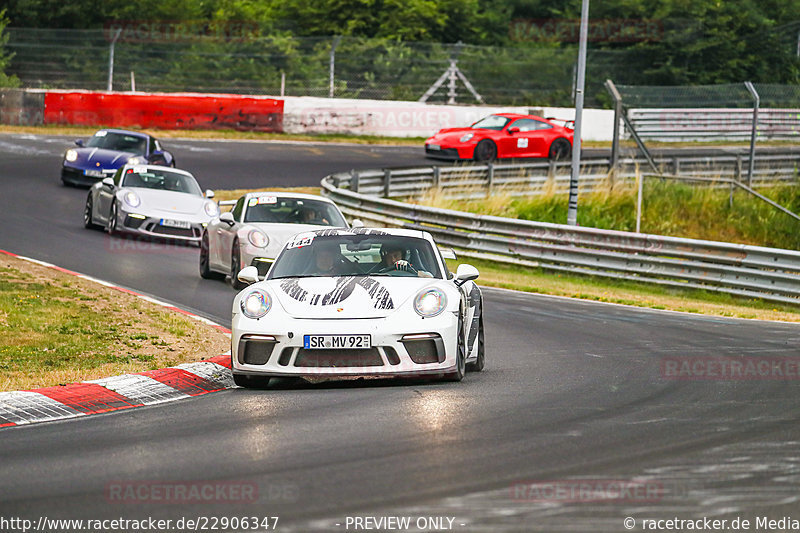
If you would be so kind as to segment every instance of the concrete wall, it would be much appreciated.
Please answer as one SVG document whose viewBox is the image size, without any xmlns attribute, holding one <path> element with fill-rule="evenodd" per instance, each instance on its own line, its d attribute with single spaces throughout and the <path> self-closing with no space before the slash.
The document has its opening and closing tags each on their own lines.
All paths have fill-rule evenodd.
<svg viewBox="0 0 800 533">
<path fill-rule="evenodd" d="M 466 126 L 489 114 L 500 112 L 515 112 L 570 120 L 574 118 L 575 110 L 570 108 L 547 108 L 431 105 L 414 102 L 406 102 L 352 99 L 333 99 L 310 97 L 284 97 L 284 131 L 290 133 L 344 133 L 348 134 L 405 137 L 428 137 L 443 128 Z M 585 109 L 584 113 L 583 140 L 611 141 L 613 132 L 613 110 Z"/>
</svg>

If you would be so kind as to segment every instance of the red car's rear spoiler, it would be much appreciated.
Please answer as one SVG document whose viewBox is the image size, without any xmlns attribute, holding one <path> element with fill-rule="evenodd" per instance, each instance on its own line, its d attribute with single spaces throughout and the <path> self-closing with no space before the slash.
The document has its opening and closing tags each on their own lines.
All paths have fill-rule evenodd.
<svg viewBox="0 0 800 533">
<path fill-rule="evenodd" d="M 574 119 L 561 119 L 554 117 L 546 117 L 546 120 L 559 122 L 563 122 L 565 128 L 574 129 L 574 125 L 575 121 Z"/>
</svg>

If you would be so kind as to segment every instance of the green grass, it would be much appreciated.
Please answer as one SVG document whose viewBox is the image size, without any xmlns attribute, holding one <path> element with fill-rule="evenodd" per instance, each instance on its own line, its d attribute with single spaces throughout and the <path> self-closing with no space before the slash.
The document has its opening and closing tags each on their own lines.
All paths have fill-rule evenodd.
<svg viewBox="0 0 800 533">
<path fill-rule="evenodd" d="M 94 368 L 105 364 L 125 361 L 135 356 L 118 356 L 118 350 L 113 349 L 116 343 L 121 340 L 118 328 L 107 320 L 105 315 L 91 309 L 79 291 L 73 288 L 39 283 L 26 283 L 20 278 L 6 272 L 0 282 L 0 333 L 4 339 L 0 347 L 0 371 L 32 373 L 69 368 Z"/>
<path fill-rule="evenodd" d="M 796 250 L 800 248 L 800 222 L 740 189 L 735 190 L 731 206 L 729 189 L 714 189 L 648 178 L 644 185 L 641 229 L 643 233 L 756 245 Z M 420 202 L 427 205 L 472 212 L 528 220 L 564 224 L 567 218 L 567 194 L 544 194 L 540 196 L 513 197 L 501 191 L 493 197 L 485 200 L 462 201 L 445 199 L 434 191 Z M 631 185 L 610 190 L 579 195 L 578 223 L 582 226 L 635 232 L 637 191 Z M 794 212 L 800 212 L 800 188 L 794 184 L 759 189 L 760 193 Z"/>
<path fill-rule="evenodd" d="M 796 306 L 777 304 L 757 299 L 747 299 L 719 292 L 691 289 L 673 288 L 630 281 L 565 273 L 557 273 L 539 268 L 531 268 L 465 257 L 460 257 L 458 261 L 448 260 L 448 268 L 454 271 L 459 263 L 468 263 L 478 268 L 480 273 L 477 283 L 483 286 L 496 287 L 514 290 L 627 305 L 645 308 L 740 318 L 788 321 L 800 321 L 800 308 Z"/>
</svg>

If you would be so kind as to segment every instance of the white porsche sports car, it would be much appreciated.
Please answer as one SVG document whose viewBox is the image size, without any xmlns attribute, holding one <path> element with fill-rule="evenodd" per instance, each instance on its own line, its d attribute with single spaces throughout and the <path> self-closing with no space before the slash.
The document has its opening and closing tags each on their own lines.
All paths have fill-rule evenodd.
<svg viewBox="0 0 800 533">
<path fill-rule="evenodd" d="M 129 165 L 119 168 L 113 176 L 102 179 L 91 187 L 86 201 L 84 213 L 84 226 L 88 228 L 103 227 L 111 234 L 126 233 L 198 243 L 205 226 L 219 214 L 219 208 L 213 200 L 214 193 L 210 190 L 203 192 L 195 179 L 189 172 L 173 168 L 154 165 Z"/>
<path fill-rule="evenodd" d="M 430 233 L 415 230 L 354 228 L 319 230 L 296 235 L 287 241 L 264 281 L 259 281 L 256 267 L 246 267 L 238 275 L 240 281 L 251 284 L 234 298 L 232 314 L 232 370 L 235 383 L 241 386 L 263 386 L 273 376 L 325 377 L 330 376 L 428 376 L 460 381 L 467 370 L 481 371 L 484 365 L 483 304 L 481 291 L 473 281 L 478 277 L 478 270 L 467 264 L 460 265 L 455 274 L 451 274 Z"/>
<path fill-rule="evenodd" d="M 262 279 L 274 260 L 280 252 L 287 239 L 299 232 L 328 227 L 349 227 L 339 208 L 329 199 L 319 196 L 297 193 L 263 191 L 248 193 L 238 199 L 230 212 L 223 213 L 209 224 L 202 237 L 199 267 L 201 277 L 208 279 L 230 277 L 231 285 L 238 290 L 246 286 L 236 278 L 242 266 L 256 266 Z"/>
</svg>

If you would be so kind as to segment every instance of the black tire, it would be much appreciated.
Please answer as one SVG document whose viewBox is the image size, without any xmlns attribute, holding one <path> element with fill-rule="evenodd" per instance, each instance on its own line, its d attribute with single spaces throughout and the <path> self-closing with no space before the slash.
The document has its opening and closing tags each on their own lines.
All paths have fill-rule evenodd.
<svg viewBox="0 0 800 533">
<path fill-rule="evenodd" d="M 457 343 L 456 369 L 444 376 L 445 381 L 458 382 L 462 381 L 466 373 L 466 364 L 465 341 L 463 333 L 463 323 L 461 318 L 459 318 L 458 336 Z"/>
<path fill-rule="evenodd" d="M 270 377 L 243 375 L 234 373 L 233 376 L 234 383 L 238 386 L 244 388 L 263 388 L 267 387 L 270 381 Z"/>
<path fill-rule="evenodd" d="M 222 279 L 225 275 L 213 271 L 210 269 L 209 258 L 209 252 L 210 246 L 207 232 L 204 232 L 201 239 L 200 245 L 199 271 L 202 278 L 205 279 Z"/>
<path fill-rule="evenodd" d="M 87 229 L 96 229 L 99 227 L 92 221 L 93 201 L 91 195 L 87 196 L 87 200 L 84 211 L 84 227 Z"/>
<path fill-rule="evenodd" d="M 115 201 L 112 204 L 109 214 L 109 217 L 106 228 L 109 235 L 114 235 L 118 233 L 117 228 L 117 205 Z"/>
<path fill-rule="evenodd" d="M 497 156 L 497 148 L 494 142 L 488 139 L 482 139 L 476 146 L 474 150 L 474 161 L 493 161 Z"/>
<path fill-rule="evenodd" d="M 470 372 L 478 372 L 482 371 L 485 365 L 485 357 L 484 334 L 483 320 L 482 313 L 479 322 L 478 339 L 477 337 L 478 347 L 478 353 L 476 361 L 466 364 L 466 370 Z"/>
<path fill-rule="evenodd" d="M 248 285 L 238 280 L 237 274 L 241 271 L 239 246 L 238 241 L 234 241 L 231 253 L 231 263 L 230 284 L 237 291 L 243 289 Z"/>
<path fill-rule="evenodd" d="M 564 138 L 558 138 L 551 144 L 548 156 L 550 160 L 567 160 L 571 155 L 572 148 L 568 140 Z"/>
</svg>

